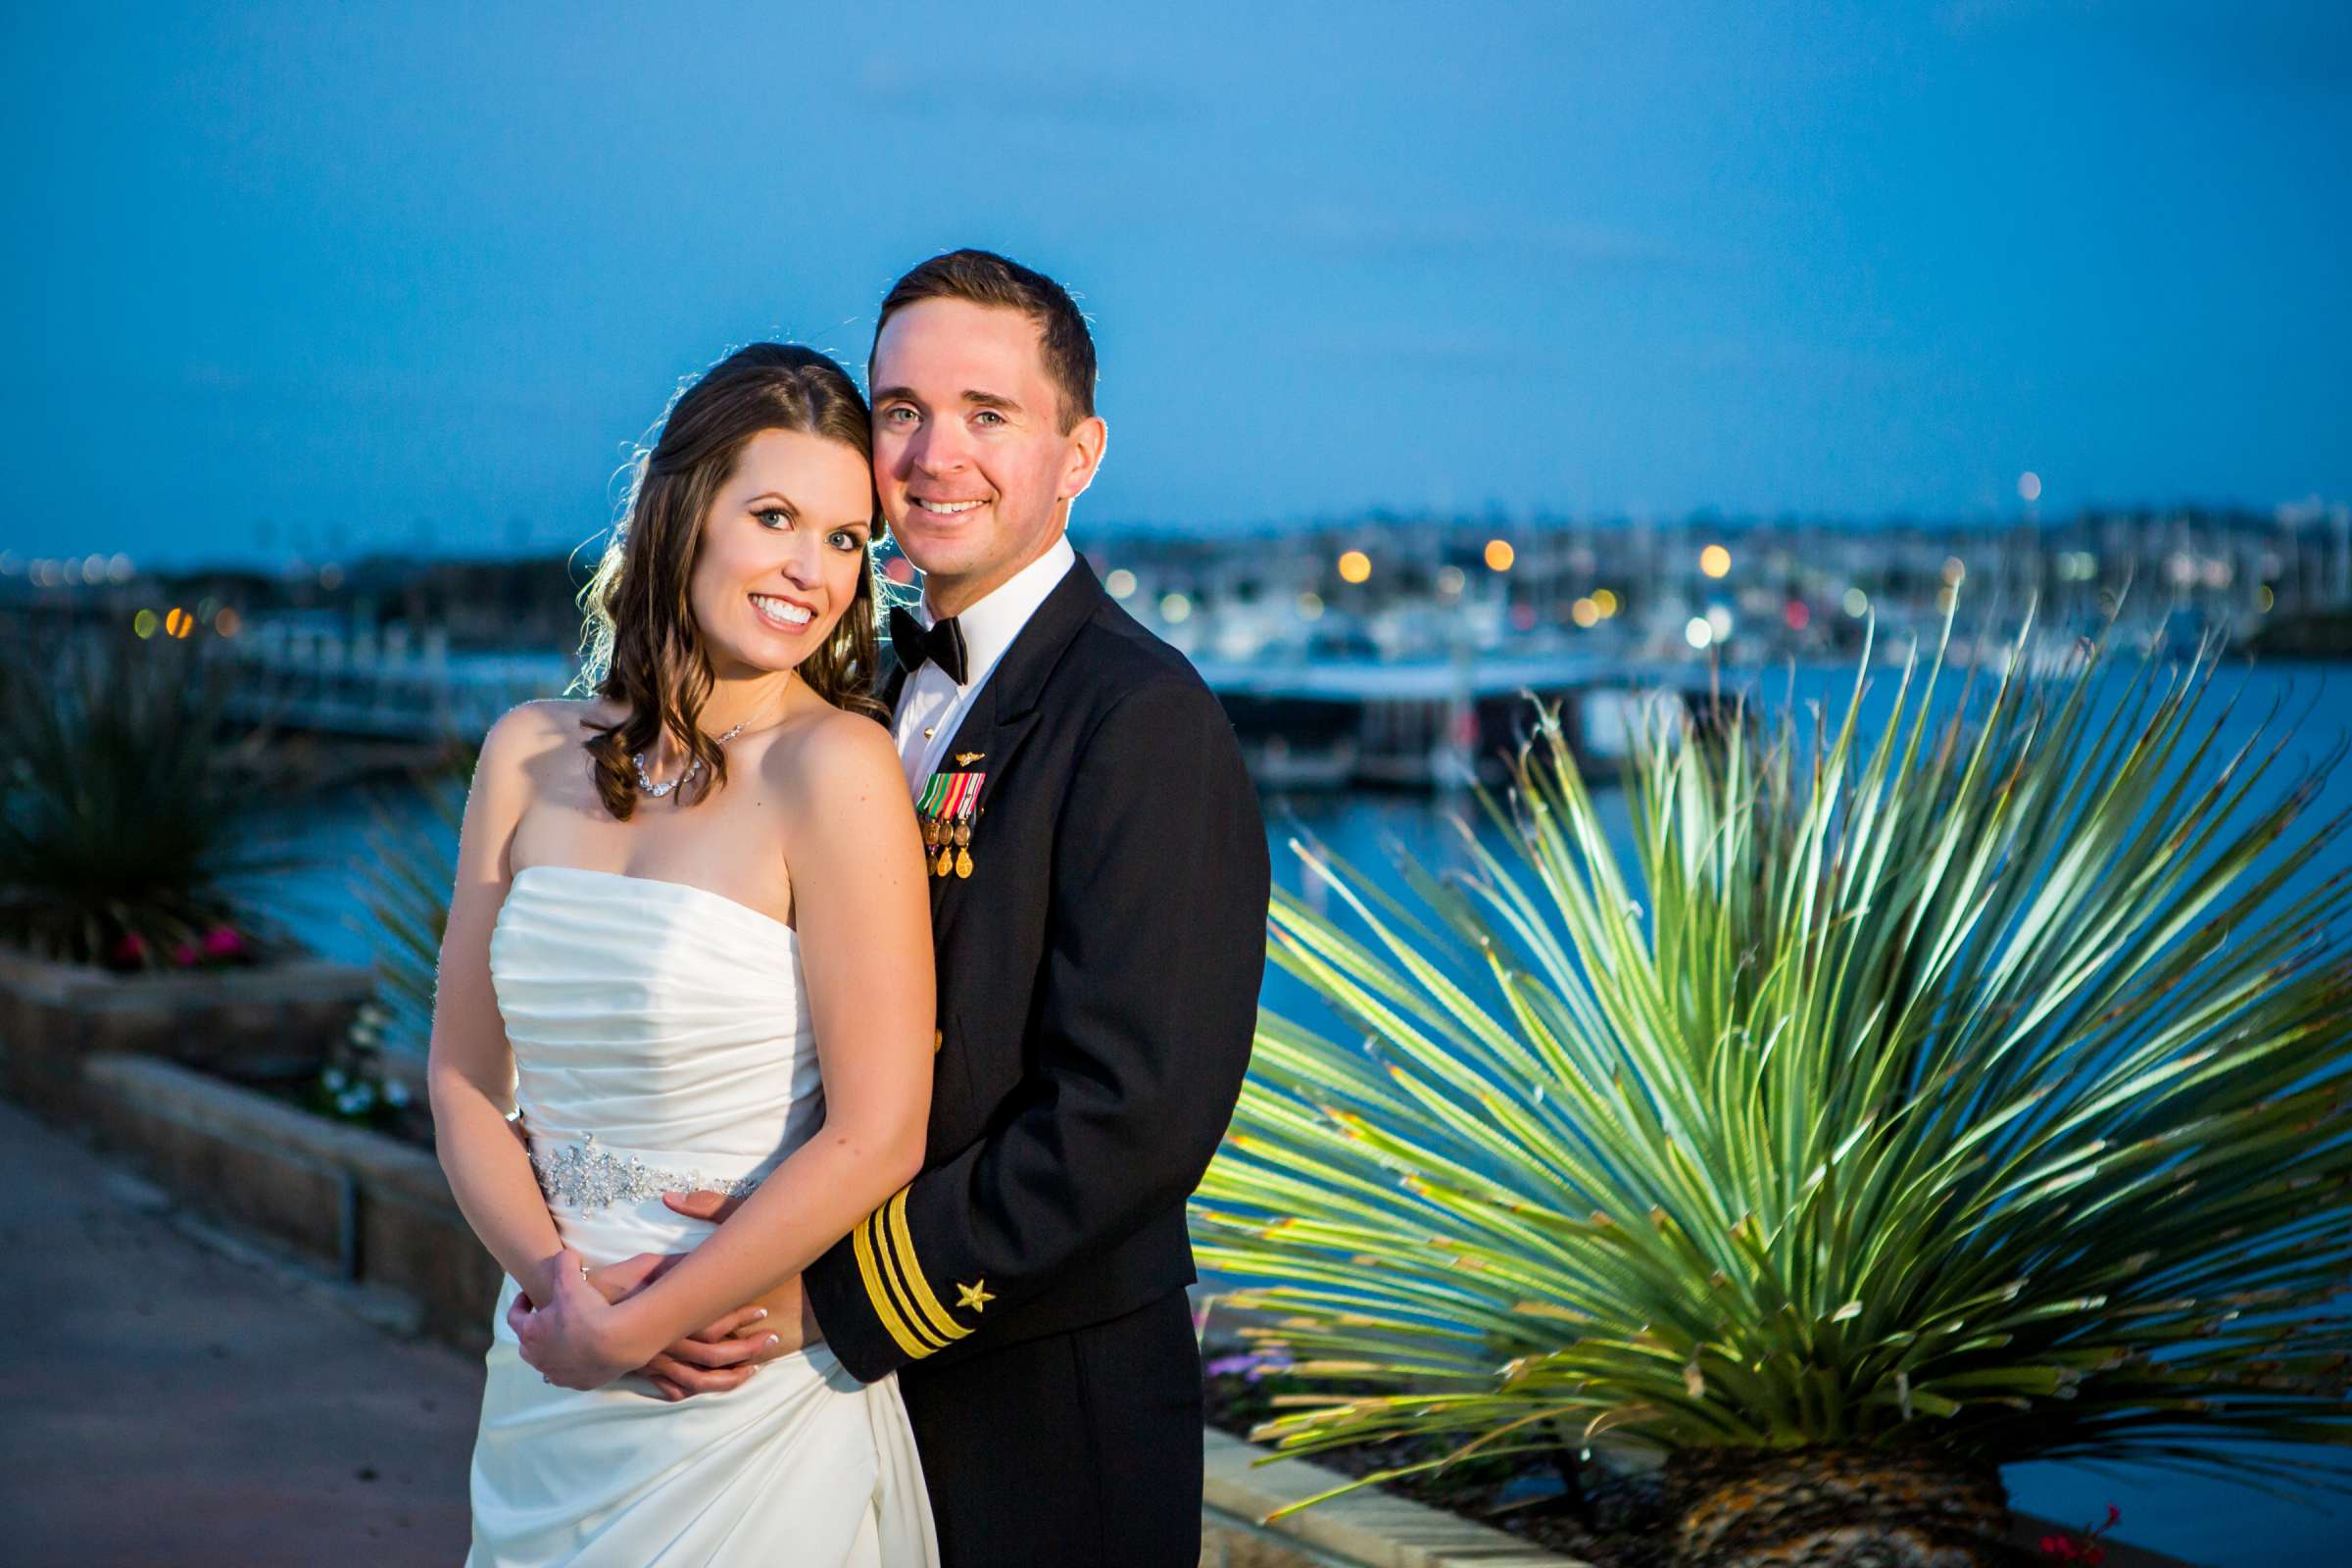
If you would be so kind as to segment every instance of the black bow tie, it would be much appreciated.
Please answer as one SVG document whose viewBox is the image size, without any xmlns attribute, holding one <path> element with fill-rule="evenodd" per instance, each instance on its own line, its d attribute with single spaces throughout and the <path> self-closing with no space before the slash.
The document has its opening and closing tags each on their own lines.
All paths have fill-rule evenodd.
<svg viewBox="0 0 2352 1568">
<path fill-rule="evenodd" d="M 917 617 L 903 607 L 892 607 L 889 615 L 890 638 L 895 656 L 910 677 L 928 661 L 935 662 L 959 687 L 965 683 L 967 672 L 965 643 L 956 617 L 942 618 L 926 630 Z"/>
</svg>

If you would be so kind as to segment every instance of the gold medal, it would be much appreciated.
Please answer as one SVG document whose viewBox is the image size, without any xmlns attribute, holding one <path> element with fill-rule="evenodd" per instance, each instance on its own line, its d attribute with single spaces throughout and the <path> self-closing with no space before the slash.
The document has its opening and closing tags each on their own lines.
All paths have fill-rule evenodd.
<svg viewBox="0 0 2352 1568">
<path fill-rule="evenodd" d="M 942 847 L 935 867 L 935 874 L 941 877 L 949 875 L 953 867 L 954 859 L 951 850 Z"/>
<path fill-rule="evenodd" d="M 922 833 L 923 841 L 927 849 L 935 849 L 939 847 L 942 824 L 936 816 L 925 815 L 922 820 Z"/>
<path fill-rule="evenodd" d="M 971 823 L 967 820 L 956 824 L 954 832 L 954 842 L 958 848 L 967 847 L 971 843 L 972 830 Z"/>
<path fill-rule="evenodd" d="M 956 853 L 955 864 L 956 875 L 960 879 L 970 877 L 973 867 L 973 861 L 967 848 L 959 848 Z"/>
</svg>

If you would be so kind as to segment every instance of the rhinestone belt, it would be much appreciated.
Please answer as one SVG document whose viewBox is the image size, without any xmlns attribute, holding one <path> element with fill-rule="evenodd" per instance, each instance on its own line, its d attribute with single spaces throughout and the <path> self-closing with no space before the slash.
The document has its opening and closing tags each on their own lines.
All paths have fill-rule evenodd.
<svg viewBox="0 0 2352 1568">
<path fill-rule="evenodd" d="M 637 1156 L 622 1158 L 598 1146 L 595 1133 L 587 1133 L 581 1143 L 567 1144 L 549 1151 L 533 1150 L 529 1159 L 545 1196 L 591 1212 L 612 1203 L 650 1201 L 670 1191 L 710 1191 L 735 1198 L 750 1194 L 764 1178 L 757 1176 L 727 1179 L 705 1178 L 699 1170 L 679 1170 L 650 1166 Z"/>
</svg>

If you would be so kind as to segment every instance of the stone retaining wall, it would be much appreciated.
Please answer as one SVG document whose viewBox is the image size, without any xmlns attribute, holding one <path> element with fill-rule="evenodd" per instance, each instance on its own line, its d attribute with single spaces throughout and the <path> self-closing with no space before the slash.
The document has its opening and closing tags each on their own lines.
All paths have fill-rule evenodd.
<svg viewBox="0 0 2352 1568">
<path fill-rule="evenodd" d="M 85 1063 L 81 1096 L 92 1130 L 102 1145 L 131 1157 L 168 1190 L 218 1216 L 258 1229 L 347 1279 L 397 1291 L 418 1302 L 421 1330 L 463 1349 L 486 1349 L 501 1271 L 463 1219 L 433 1154 L 361 1128 L 336 1123 L 177 1064 L 136 1056 L 108 1056 Z"/>
<path fill-rule="evenodd" d="M 1205 1433 L 1203 1568 L 1585 1568 L 1583 1560 L 1544 1549 L 1501 1532 L 1369 1487 L 1264 1525 L 1257 1522 L 1276 1509 L 1345 1485 L 1347 1477 L 1295 1458 L 1260 1464 L 1268 1450 L 1213 1429 Z"/>
<path fill-rule="evenodd" d="M 83 965 L 59 963 L 0 947 L 0 1077 L 13 1097 L 54 1122 L 84 1119 L 77 1099 L 84 1061 L 107 1055 L 135 1054 L 183 1062 L 248 1080 L 314 1075 L 348 1031 L 373 984 L 367 968 L 308 957 L 254 966 L 124 974 Z"/>
</svg>

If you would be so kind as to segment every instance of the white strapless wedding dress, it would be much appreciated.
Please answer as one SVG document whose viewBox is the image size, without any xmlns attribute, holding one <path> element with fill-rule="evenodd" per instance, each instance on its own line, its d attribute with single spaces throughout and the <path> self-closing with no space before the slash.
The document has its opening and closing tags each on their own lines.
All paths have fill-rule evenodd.
<svg viewBox="0 0 2352 1568">
<path fill-rule="evenodd" d="M 491 973 L 517 1067 L 517 1102 L 557 1230 L 593 1266 L 646 1251 L 687 1251 L 715 1229 L 666 1209 L 660 1192 L 684 1185 L 742 1192 L 778 1166 L 822 1121 L 821 1086 L 795 932 L 764 914 L 706 889 L 620 874 L 546 865 L 516 872 L 491 937 Z M 509 1279 L 495 1308 L 484 1399 L 471 1467 L 472 1545 L 466 1568 L 609 1565 L 612 1568 L 931 1568 L 938 1554 L 919 1463 L 895 1378 L 861 1385 L 821 1346 L 768 1362 L 738 1390 L 670 1402 L 635 1374 L 588 1393 L 554 1387 L 521 1360 L 504 1316 L 518 1288 Z"/>
</svg>

